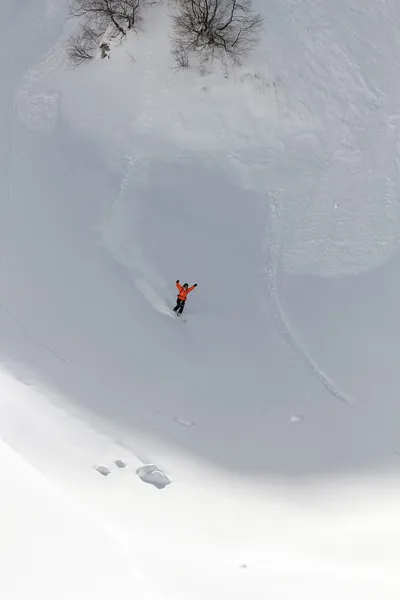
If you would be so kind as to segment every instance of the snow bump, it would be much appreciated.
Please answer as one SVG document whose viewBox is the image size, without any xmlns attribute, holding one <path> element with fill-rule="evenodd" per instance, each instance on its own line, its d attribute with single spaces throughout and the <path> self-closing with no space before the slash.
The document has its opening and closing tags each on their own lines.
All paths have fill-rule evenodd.
<svg viewBox="0 0 400 600">
<path fill-rule="evenodd" d="M 136 472 L 139 477 L 142 481 L 146 483 L 151 484 L 158 489 L 162 489 L 169 485 L 171 481 L 168 477 L 158 466 L 153 464 L 149 464 L 138 468 Z"/>
<path fill-rule="evenodd" d="M 109 468 L 105 466 L 101 465 L 95 467 L 95 470 L 104 476 L 106 476 L 110 474 L 111 472 Z"/>
</svg>

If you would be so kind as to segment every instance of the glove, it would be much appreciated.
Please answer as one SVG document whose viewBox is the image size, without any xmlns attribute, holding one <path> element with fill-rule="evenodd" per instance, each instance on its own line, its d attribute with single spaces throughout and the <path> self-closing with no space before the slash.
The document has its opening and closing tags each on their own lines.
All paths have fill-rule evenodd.
<svg viewBox="0 0 400 600">
<path fill-rule="evenodd" d="M 179 279 L 175 281 L 177 282 L 175 283 L 179 283 Z"/>
<path fill-rule="evenodd" d="M 198 284 L 196 283 L 195 282 L 194 287 L 197 287 Z"/>
</svg>

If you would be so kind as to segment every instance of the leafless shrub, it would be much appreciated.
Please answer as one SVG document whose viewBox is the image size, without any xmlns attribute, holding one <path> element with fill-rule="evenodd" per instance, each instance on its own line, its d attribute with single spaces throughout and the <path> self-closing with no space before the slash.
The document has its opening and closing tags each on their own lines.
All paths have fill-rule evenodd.
<svg viewBox="0 0 400 600">
<path fill-rule="evenodd" d="M 153 3 L 146 0 L 73 0 L 70 10 L 71 16 L 82 20 L 81 31 L 70 38 L 68 54 L 73 64 L 77 65 L 94 57 L 94 53 L 99 46 L 99 41 L 105 38 L 112 39 L 121 39 L 126 36 L 128 30 L 136 31 L 140 28 L 141 20 L 141 8 L 145 5 Z"/>
<path fill-rule="evenodd" d="M 173 23 L 172 53 L 179 67 L 188 66 L 190 55 L 197 55 L 202 62 L 209 61 L 215 58 L 228 58 L 235 63 L 240 63 L 257 42 L 263 21 L 262 17 L 252 11 L 251 0 L 174 0 L 172 17 Z"/>
<path fill-rule="evenodd" d="M 172 55 L 173 55 L 176 64 L 179 69 L 187 69 L 190 67 L 189 58 L 189 53 L 183 41 L 179 39 L 173 39 Z"/>
<path fill-rule="evenodd" d="M 94 58 L 94 54 L 100 39 L 102 37 L 102 33 L 98 33 L 93 29 L 87 25 L 84 25 L 81 29 L 81 31 L 70 38 L 67 50 L 68 56 L 71 61 L 76 67 L 86 61 Z"/>
</svg>

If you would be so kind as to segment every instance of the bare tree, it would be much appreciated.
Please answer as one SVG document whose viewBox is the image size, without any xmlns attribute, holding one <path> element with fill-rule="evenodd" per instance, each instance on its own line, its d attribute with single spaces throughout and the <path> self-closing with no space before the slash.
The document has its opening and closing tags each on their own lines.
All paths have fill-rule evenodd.
<svg viewBox="0 0 400 600">
<path fill-rule="evenodd" d="M 93 27 L 97 31 L 101 29 L 105 30 L 110 26 L 112 37 L 122 37 L 127 34 L 125 30 L 135 28 L 139 23 L 139 15 L 140 9 L 143 3 L 142 0 L 73 0 L 70 11 L 72 16 L 79 18 L 83 18 L 87 24 Z"/>
<path fill-rule="evenodd" d="M 119 10 L 120 18 L 127 23 L 127 29 L 135 29 L 137 25 L 139 25 L 140 20 L 140 16 L 139 12 L 142 4 L 144 4 L 143 0 L 119 0 Z"/>
<path fill-rule="evenodd" d="M 96 48 L 102 35 L 98 33 L 93 29 L 87 25 L 83 25 L 80 32 L 70 37 L 67 51 L 70 61 L 76 66 L 77 66 L 88 60 L 93 59 Z"/>
<path fill-rule="evenodd" d="M 107 34 L 109 39 L 122 39 L 126 34 L 128 30 L 138 30 L 141 23 L 141 8 L 146 4 L 150 4 L 149 0 L 73 0 L 70 10 L 71 16 L 83 20 L 81 31 L 70 38 L 68 53 L 73 64 L 77 65 L 92 58 L 100 40 Z"/>
<path fill-rule="evenodd" d="M 218 57 L 223 58 L 227 57 L 235 63 L 240 63 L 241 61 L 257 42 L 263 23 L 262 17 L 252 11 L 251 0 L 174 0 L 172 52 L 179 66 L 188 66 L 190 54 L 197 54 L 203 62 Z"/>
</svg>

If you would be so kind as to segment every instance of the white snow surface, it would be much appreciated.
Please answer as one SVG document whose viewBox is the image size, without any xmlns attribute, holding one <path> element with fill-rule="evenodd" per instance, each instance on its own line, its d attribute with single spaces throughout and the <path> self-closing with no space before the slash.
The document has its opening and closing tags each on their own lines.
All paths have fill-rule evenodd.
<svg viewBox="0 0 400 600">
<path fill-rule="evenodd" d="M 1 69 L 0 110 L 0 598 L 7 600 L 46 599 L 235 600 L 320 600 L 392 600 L 400 598 L 400 527 L 399 278 L 400 4 L 394 0 L 271 0 L 255 5 L 266 17 L 261 44 L 241 67 L 214 66 L 192 71 L 175 71 L 169 52 L 170 22 L 166 3 L 148 9 L 142 33 L 112 47 L 110 60 L 97 59 L 74 70 L 68 66 L 64 47 L 73 27 L 66 0 L 2 0 L 0 8 Z M 188 299 L 184 324 L 172 316 L 176 279 L 199 283 Z M 161 489 L 141 480 L 142 466 L 170 485 Z"/>
</svg>

